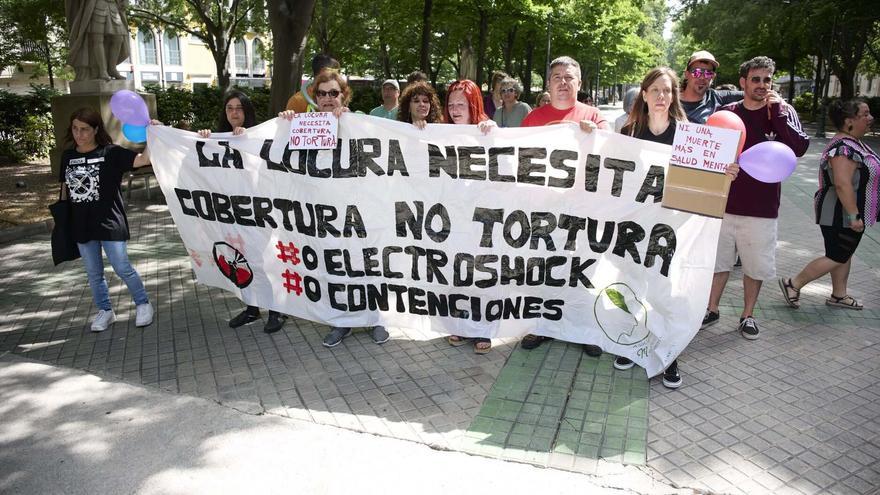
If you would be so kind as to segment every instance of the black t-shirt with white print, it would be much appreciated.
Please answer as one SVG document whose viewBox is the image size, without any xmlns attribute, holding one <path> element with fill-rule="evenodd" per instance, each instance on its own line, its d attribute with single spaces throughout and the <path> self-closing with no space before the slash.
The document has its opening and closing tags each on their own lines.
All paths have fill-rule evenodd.
<svg viewBox="0 0 880 495">
<path fill-rule="evenodd" d="M 61 158 L 60 181 L 67 183 L 72 209 L 72 228 L 75 241 L 81 243 L 96 240 L 120 241 L 129 239 L 129 229 L 121 189 L 122 176 L 132 169 L 137 153 L 113 144 L 99 147 L 87 153 L 81 153 L 73 149 L 64 150 Z"/>
</svg>

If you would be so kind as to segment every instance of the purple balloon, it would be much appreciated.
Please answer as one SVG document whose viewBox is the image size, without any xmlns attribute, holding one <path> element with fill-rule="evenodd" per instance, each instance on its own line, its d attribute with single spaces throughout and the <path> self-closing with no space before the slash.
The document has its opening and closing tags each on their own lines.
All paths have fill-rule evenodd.
<svg viewBox="0 0 880 495">
<path fill-rule="evenodd" d="M 741 153 L 738 163 L 742 169 L 755 179 L 767 183 L 778 183 L 788 178 L 795 170 L 797 163 L 797 158 L 792 150 L 785 144 L 775 141 L 767 141 L 755 145 Z"/>
<path fill-rule="evenodd" d="M 115 117 L 120 120 L 123 124 L 129 124 L 135 126 L 145 126 L 149 124 L 150 120 L 146 104 L 142 98 L 134 92 L 129 90 L 119 90 L 112 95 L 110 102 L 111 110 Z"/>
</svg>

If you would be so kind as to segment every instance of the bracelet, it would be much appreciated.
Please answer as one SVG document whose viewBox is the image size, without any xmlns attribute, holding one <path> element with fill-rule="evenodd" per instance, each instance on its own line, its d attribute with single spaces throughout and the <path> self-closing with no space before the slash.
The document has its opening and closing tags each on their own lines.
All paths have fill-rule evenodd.
<svg viewBox="0 0 880 495">
<path fill-rule="evenodd" d="M 860 215 L 858 213 L 856 214 L 851 214 L 845 213 L 843 216 L 844 226 L 849 225 L 858 220 Z"/>
</svg>

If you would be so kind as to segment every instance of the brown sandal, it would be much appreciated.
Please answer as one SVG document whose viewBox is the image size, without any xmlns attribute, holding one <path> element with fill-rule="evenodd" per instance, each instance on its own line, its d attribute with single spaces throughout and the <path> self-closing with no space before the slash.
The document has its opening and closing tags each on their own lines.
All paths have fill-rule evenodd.
<svg viewBox="0 0 880 495">
<path fill-rule="evenodd" d="M 466 344 L 470 339 L 461 336 L 455 335 L 451 335 L 447 337 L 447 341 L 451 346 L 456 347 Z"/>
<path fill-rule="evenodd" d="M 800 290 L 793 287 L 793 283 L 790 277 L 786 282 L 785 278 L 780 278 L 778 282 L 785 300 L 788 306 L 795 309 L 799 309 L 799 304 Z M 789 290 L 794 291 L 794 297 L 790 294 Z"/>
<path fill-rule="evenodd" d="M 492 345 L 490 339 L 486 338 L 476 338 L 474 345 L 474 352 L 477 354 L 485 354 L 490 352 Z"/>
</svg>

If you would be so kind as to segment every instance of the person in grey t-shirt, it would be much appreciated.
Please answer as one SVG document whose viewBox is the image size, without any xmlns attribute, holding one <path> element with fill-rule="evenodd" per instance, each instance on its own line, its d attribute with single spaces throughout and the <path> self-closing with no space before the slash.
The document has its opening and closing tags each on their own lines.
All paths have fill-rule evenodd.
<svg viewBox="0 0 880 495">
<path fill-rule="evenodd" d="M 683 76 L 681 86 L 681 103 L 687 115 L 689 121 L 704 125 L 708 117 L 723 105 L 743 100 L 743 91 L 729 91 L 712 89 L 711 85 L 719 65 L 712 54 L 704 50 L 693 52 L 690 58 Z"/>
<path fill-rule="evenodd" d="M 496 109 L 494 118 L 499 127 L 520 127 L 522 121 L 528 114 L 532 108 L 527 104 L 518 100 L 523 88 L 517 80 L 506 76 L 500 83 L 500 89 L 502 97 L 502 105 Z"/>
</svg>

